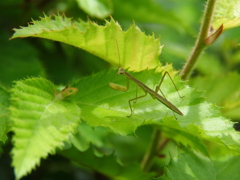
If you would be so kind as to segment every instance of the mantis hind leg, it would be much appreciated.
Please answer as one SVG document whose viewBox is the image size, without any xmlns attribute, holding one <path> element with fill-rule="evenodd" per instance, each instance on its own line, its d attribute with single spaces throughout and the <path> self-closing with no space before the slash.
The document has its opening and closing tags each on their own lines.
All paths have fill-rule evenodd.
<svg viewBox="0 0 240 180">
<path fill-rule="evenodd" d="M 159 85 L 157 87 L 156 85 L 155 93 L 157 94 L 159 90 L 165 98 L 166 100 L 166 98 L 160 88 L 160 86 L 161 86 L 164 79 L 166 75 L 168 75 L 174 86 L 180 98 L 181 98 L 185 97 L 180 95 L 178 90 L 170 75 L 166 70 L 161 80 L 160 81 Z"/>
<path fill-rule="evenodd" d="M 147 92 L 145 91 L 144 90 L 145 94 L 145 95 L 140 96 L 129 100 L 128 103 L 129 101 L 129 105 L 131 112 L 132 113 L 128 116 L 126 117 L 131 117 L 133 113 L 132 104 L 131 106 L 131 101 L 133 101 L 134 103 L 138 100 L 137 99 L 143 98 L 143 97 L 147 96 Z M 135 101 L 135 102 L 134 102 L 134 101 Z"/>
<path fill-rule="evenodd" d="M 156 86 L 155 93 L 156 94 L 157 94 L 159 90 L 165 99 L 166 99 L 165 95 L 163 93 L 160 88 L 164 79 L 166 75 L 168 75 L 174 86 L 180 98 L 181 98 L 185 97 L 180 95 L 178 90 L 170 75 L 166 70 L 161 80 L 160 81 L 158 86 Z M 173 114 L 176 120 L 177 120 L 177 118 L 174 112 L 172 111 Z"/>
</svg>

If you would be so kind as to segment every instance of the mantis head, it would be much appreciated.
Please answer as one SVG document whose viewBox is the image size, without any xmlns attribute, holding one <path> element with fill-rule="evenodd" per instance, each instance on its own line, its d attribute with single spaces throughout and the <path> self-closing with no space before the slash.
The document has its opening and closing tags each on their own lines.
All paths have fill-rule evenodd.
<svg viewBox="0 0 240 180">
<path fill-rule="evenodd" d="M 118 75 L 124 74 L 125 70 L 124 72 L 124 69 L 120 67 L 118 70 L 117 76 Z"/>
</svg>

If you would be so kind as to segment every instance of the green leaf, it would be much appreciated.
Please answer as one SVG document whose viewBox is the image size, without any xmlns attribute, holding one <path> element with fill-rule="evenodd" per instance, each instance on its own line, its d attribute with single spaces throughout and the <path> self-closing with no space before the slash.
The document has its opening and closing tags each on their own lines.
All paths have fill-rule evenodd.
<svg viewBox="0 0 240 180">
<path fill-rule="evenodd" d="M 126 32 L 122 30 L 118 23 L 116 23 L 112 18 L 109 23 L 107 20 L 105 26 L 101 26 L 89 21 L 87 22 L 79 21 L 81 22 L 72 21 L 64 16 L 59 16 L 59 15 L 54 17 L 54 19 L 46 16 L 39 21 L 33 21 L 32 24 L 27 27 L 23 27 L 20 29 L 15 29 L 15 32 L 11 39 L 15 38 L 32 37 L 46 38 L 47 39 L 63 42 L 85 50 L 109 62 L 114 65 L 119 67 L 119 56 L 120 58 L 120 63 L 123 68 L 131 70 L 139 71 L 147 68 L 151 69 L 155 68 L 160 65 L 158 58 L 162 47 L 160 46 L 159 39 L 154 39 L 154 36 L 147 36 L 142 32 L 139 29 L 134 23 Z"/>
<path fill-rule="evenodd" d="M 205 145 L 203 143 L 201 139 L 202 138 L 195 135 L 190 134 L 189 132 L 185 132 L 181 130 L 176 129 L 172 127 L 162 126 L 160 128 L 162 132 L 166 132 L 164 133 L 169 137 L 173 139 L 178 143 L 182 144 L 186 147 L 190 147 L 196 150 L 201 152 L 203 155 L 208 156 L 209 156 L 209 154 L 207 150 Z"/>
<path fill-rule="evenodd" d="M 211 151 L 214 150 L 212 153 L 211 158 L 214 164 L 215 169 L 216 173 L 216 179 L 219 180 L 229 179 L 236 180 L 240 179 L 240 177 L 239 173 L 235 173 L 238 171 L 240 160 L 239 162 L 240 158 L 239 153 L 235 153 L 225 148 L 220 148 L 217 146 L 215 147 L 211 147 Z"/>
<path fill-rule="evenodd" d="M 8 128 L 9 118 L 8 118 L 10 113 L 8 109 L 9 103 L 9 99 L 10 95 L 6 90 L 1 87 L 0 88 L 0 141 L 5 142 L 7 138 L 6 133 L 8 132 Z"/>
<path fill-rule="evenodd" d="M 89 14 L 90 16 L 95 17 L 102 19 L 103 19 L 112 14 L 112 2 L 109 0 L 76 0 L 80 8 L 82 8 L 85 12 Z"/>
<path fill-rule="evenodd" d="M 213 20 L 213 25 L 214 29 L 218 29 L 223 23 L 223 30 L 232 29 L 230 28 L 238 27 L 240 24 L 240 1 L 238 0 L 220 0 L 218 1 L 217 1 L 214 13 Z"/>
<path fill-rule="evenodd" d="M 196 67 L 196 70 L 203 76 L 217 76 L 223 72 L 225 71 L 224 68 L 223 64 L 219 61 L 218 61 L 217 57 L 212 54 L 210 54 L 204 53 L 204 55 L 203 53 L 199 59 L 199 62 Z M 191 78 L 190 81 L 191 84 L 191 80 L 194 78 Z M 211 67 L 213 68 L 208 68 Z"/>
<path fill-rule="evenodd" d="M 95 127 L 94 129 L 89 126 L 85 123 L 83 123 L 78 126 L 77 132 L 70 140 L 73 145 L 80 151 L 86 151 L 90 146 L 91 145 L 95 145 L 93 146 L 98 148 L 96 149 L 105 148 L 106 150 L 106 144 L 104 139 L 106 138 L 110 131 L 109 129 L 101 127 Z"/>
<path fill-rule="evenodd" d="M 208 101 L 216 104 L 222 107 L 222 112 L 223 112 L 225 116 L 230 117 L 233 119 L 239 119 L 240 117 L 239 111 L 240 99 L 239 93 L 240 91 L 240 86 L 239 82 L 240 80 L 240 76 L 239 74 L 235 72 L 236 73 L 230 73 L 226 75 L 217 75 L 209 77 L 199 77 L 193 78 L 190 82 L 191 85 L 196 87 L 200 90 L 204 90 L 206 91 L 205 95 Z"/>
<path fill-rule="evenodd" d="M 165 168 L 165 173 L 162 177 L 155 179 L 158 180 L 191 180 L 195 179 L 204 180 L 212 180 L 216 179 L 215 176 L 214 165 L 209 158 L 206 157 L 198 153 L 189 150 L 183 153 L 179 153 L 177 157 L 172 157 L 171 161 L 170 162 Z"/>
<path fill-rule="evenodd" d="M 115 131 L 115 133 L 119 133 L 123 135 L 131 134 L 135 131 L 137 127 L 143 124 L 147 120 L 164 118 L 167 114 L 171 116 L 173 115 L 171 110 L 163 105 L 159 101 L 152 99 L 149 95 L 145 98 L 139 99 L 136 104 L 133 105 L 134 112 L 130 119 L 125 116 L 130 115 L 130 110 L 129 106 L 128 101 L 136 96 L 136 86 L 134 82 L 130 82 L 130 87 L 128 92 L 115 91 L 108 86 L 109 82 L 113 82 L 119 84 L 126 85 L 126 77 L 122 75 L 118 76 L 116 75 L 117 71 L 104 71 L 90 77 L 84 78 L 73 84 L 72 86 L 79 89 L 78 93 L 74 97 L 74 99 L 82 110 L 81 116 L 90 126 L 95 127 L 100 126 L 109 127 Z M 155 87 L 159 82 L 162 76 L 162 73 L 154 73 L 155 70 L 151 70 L 140 73 L 134 73 L 133 76 L 141 81 L 147 85 L 151 88 L 155 88 Z M 174 87 L 169 78 L 165 80 L 162 86 L 168 100 L 173 103 L 176 101 L 175 106 L 177 106 L 182 102 L 178 95 Z M 138 97 L 144 94 L 139 88 L 138 93 Z M 181 89 L 180 85 L 181 83 L 175 85 Z M 153 109 L 149 109 L 148 107 L 154 107 Z M 167 85 L 164 83 L 170 83 Z M 181 95 L 181 90 L 179 92 Z"/>
<path fill-rule="evenodd" d="M 122 163 L 127 164 L 134 162 L 140 162 L 145 154 L 149 147 L 150 141 L 151 143 L 152 131 L 153 127 L 151 126 L 141 126 L 136 130 L 135 135 L 136 136 L 123 136 L 115 134 L 110 134 L 108 137 L 110 141 L 111 145 L 110 147 L 113 147 L 114 155 L 115 153 L 117 157 Z"/>
<path fill-rule="evenodd" d="M 139 161 L 140 158 L 141 160 L 146 151 L 150 141 L 152 131 L 150 126 L 143 126 L 137 129 L 136 136 L 123 136 L 113 133 L 109 128 L 105 128 L 100 126 L 93 128 L 89 126 L 85 123 L 83 123 L 78 126 L 78 132 L 71 138 L 71 142 L 78 150 L 82 152 L 87 150 L 91 145 L 96 156 L 111 155 L 114 151 L 114 155 L 123 163 L 126 164 Z M 135 152 L 133 154 L 129 152 Z"/>
<path fill-rule="evenodd" d="M 116 76 L 114 71 L 104 72 L 106 71 L 84 78 L 72 85 L 80 90 L 78 92 L 74 97 L 74 99 L 82 110 L 81 116 L 87 124 L 93 127 L 101 126 L 111 128 L 114 132 L 122 135 L 133 134 L 138 127 L 144 125 L 158 125 L 161 127 L 171 128 L 173 130 L 183 131 L 183 137 L 185 132 L 200 138 L 219 143 L 237 151 L 240 152 L 240 148 L 239 144 L 240 136 L 233 127 L 234 123 L 227 119 L 221 116 L 219 108 L 204 101 L 200 93 L 186 86 L 185 83 L 180 81 L 180 77 L 176 76 L 172 76 L 174 82 L 180 93 L 183 98 L 179 98 L 178 94 L 175 89 L 169 77 L 163 81 L 161 89 L 167 99 L 181 111 L 185 115 L 182 116 L 175 114 L 176 118 L 173 116 L 173 112 L 171 110 L 155 99 L 152 99 L 150 95 L 149 95 L 136 101 L 138 102 L 132 105 L 134 111 L 132 116 L 129 118 L 125 116 L 131 115 L 128 101 L 136 97 L 136 86 L 134 82 L 130 82 L 130 86 L 127 92 L 116 91 L 108 87 L 108 83 L 112 82 L 123 85 L 126 83 L 126 77 L 121 75 L 120 76 Z M 134 77 L 154 90 L 162 77 L 162 73 L 157 73 L 152 70 L 149 70 L 138 73 L 129 73 Z M 138 96 L 145 95 L 139 88 L 138 92 Z M 183 144 L 190 144 L 184 140 Z M 170 133 L 168 136 L 172 137 Z M 205 150 L 201 147 L 203 152 Z"/>
<path fill-rule="evenodd" d="M 240 155 L 233 155 L 229 152 L 215 158 L 209 158 L 193 151 L 189 150 L 184 150 L 186 151 L 180 153 L 176 157 L 172 157 L 170 162 L 165 168 L 165 174 L 161 177 L 157 178 L 157 180 L 185 180 L 199 179 L 200 180 L 224 180 L 229 179 L 234 180 L 238 180 L 240 177 L 239 173 L 237 173 L 240 165 Z M 217 153 L 218 149 L 216 152 Z"/>
<path fill-rule="evenodd" d="M 224 154 L 226 155 L 224 155 L 213 161 L 216 173 L 216 179 L 219 180 L 225 180 L 227 179 L 236 180 L 240 179 L 240 177 L 239 173 L 237 173 L 239 169 L 240 163 L 240 157 L 239 155 L 235 155 L 235 156 Z"/>
<path fill-rule="evenodd" d="M 93 152 L 92 148 L 86 151 L 81 153 L 76 149 L 72 147 L 72 148 L 59 152 L 62 155 L 66 157 L 76 163 L 84 166 L 94 170 L 109 177 L 114 180 L 148 180 L 152 179 L 152 175 L 149 173 L 142 172 L 140 165 L 136 163 L 132 163 L 128 165 L 123 165 L 117 162 L 117 161 L 113 154 L 108 156 L 100 157 L 96 157 Z"/>
<path fill-rule="evenodd" d="M 42 78 L 32 78 L 20 81 L 17 81 L 16 84 L 11 91 L 12 104 L 10 108 L 12 114 L 11 119 L 14 123 L 13 130 L 15 134 L 13 138 L 14 146 L 12 151 L 13 157 L 13 163 L 15 174 L 18 179 L 30 172 L 34 167 L 40 163 L 40 158 L 46 158 L 49 153 L 54 153 L 56 148 L 61 148 L 64 144 L 63 142 L 68 140 L 71 135 L 75 130 L 79 121 L 80 110 L 74 102 L 63 100 L 58 100 L 55 96 L 56 91 L 54 85 L 50 82 Z"/>
</svg>

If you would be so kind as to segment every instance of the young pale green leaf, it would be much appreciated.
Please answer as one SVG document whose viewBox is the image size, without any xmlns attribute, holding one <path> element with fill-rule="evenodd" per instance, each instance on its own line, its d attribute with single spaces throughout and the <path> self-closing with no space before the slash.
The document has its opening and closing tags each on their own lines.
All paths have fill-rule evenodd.
<svg viewBox="0 0 240 180">
<path fill-rule="evenodd" d="M 188 151 L 181 153 L 179 153 L 177 157 L 173 157 L 170 162 L 165 168 L 165 174 L 161 177 L 155 179 L 157 180 L 191 180 L 195 179 L 202 180 L 214 180 L 216 175 L 214 169 L 214 165 L 209 158 L 202 155 L 198 153 L 188 150 Z"/>
<path fill-rule="evenodd" d="M 7 138 L 6 134 L 8 130 L 8 128 L 9 118 L 8 118 L 10 113 L 8 109 L 9 103 L 9 99 L 10 95 L 6 90 L 1 87 L 0 88 L 0 141 L 5 142 L 5 141 Z"/>
<path fill-rule="evenodd" d="M 120 25 L 113 20 L 107 21 L 105 26 L 101 26 L 89 21 L 87 22 L 79 21 L 81 22 L 71 21 L 68 17 L 58 15 L 53 18 L 46 16 L 39 21 L 33 21 L 32 24 L 27 27 L 23 27 L 20 29 L 15 29 L 15 32 L 11 39 L 15 38 L 32 37 L 46 38 L 47 39 L 58 41 L 81 48 L 107 61 L 116 66 L 120 65 L 124 68 L 128 68 L 131 70 L 139 71 L 147 68 L 152 69 L 160 65 L 158 58 L 161 51 L 160 40 L 153 37 L 155 36 L 146 36 L 134 23 L 126 32 L 121 30 Z"/>
<path fill-rule="evenodd" d="M 240 26 L 240 1 L 238 0 L 230 0 L 232 1 L 226 0 L 221 0 L 217 1 L 214 13 L 213 20 L 213 25 L 214 29 L 218 29 L 223 23 L 223 30 L 225 30 Z"/>
<path fill-rule="evenodd" d="M 95 17 L 102 19 L 103 19 L 112 14 L 112 2 L 108 0 L 76 0 L 80 8 L 82 8 L 85 12 L 89 14 L 90 16 Z"/>
<path fill-rule="evenodd" d="M 14 123 L 13 130 L 15 134 L 13 138 L 14 146 L 12 151 L 13 157 L 13 163 L 15 174 L 18 179 L 30 172 L 34 167 L 40 163 L 40 159 L 47 157 L 48 153 L 54 153 L 56 148 L 60 148 L 63 146 L 63 142 L 68 140 L 71 135 L 75 130 L 80 120 L 80 111 L 78 106 L 73 102 L 65 100 L 58 100 L 56 97 L 56 91 L 54 85 L 50 82 L 42 78 L 31 78 L 21 81 L 17 81 L 16 84 L 11 91 L 11 97 L 12 103 L 10 107 L 11 113 L 12 114 L 11 119 Z"/>
<path fill-rule="evenodd" d="M 116 72 L 112 71 L 99 73 L 87 78 L 82 79 L 74 84 L 73 86 L 79 89 L 78 93 L 73 97 L 82 110 L 82 118 L 92 127 L 102 126 L 111 128 L 116 133 L 123 134 L 121 135 L 133 134 L 138 127 L 144 125 L 159 125 L 164 132 L 165 127 L 178 130 L 179 132 L 183 131 L 183 136 L 186 133 L 211 141 L 219 143 L 237 151 L 240 152 L 239 139 L 240 141 L 240 135 L 233 127 L 234 123 L 221 116 L 219 108 L 204 101 L 200 93 L 186 86 L 185 83 L 180 81 L 180 77 L 176 76 L 172 76 L 174 82 L 179 91 L 180 95 L 185 97 L 180 98 L 169 77 L 165 78 L 161 87 L 161 89 L 167 99 L 183 113 L 183 117 L 177 114 L 173 114 L 172 110 L 163 105 L 163 104 L 149 95 L 136 101 L 135 105 L 132 101 L 133 115 L 128 117 L 131 113 L 129 106 L 129 100 L 136 97 L 136 85 L 131 80 L 129 90 L 126 92 L 116 91 L 108 87 L 108 82 L 113 82 L 118 84 L 125 85 L 126 81 L 126 77 L 123 75 L 116 76 Z M 158 84 L 162 76 L 162 73 L 157 73 L 152 70 L 148 70 L 140 73 L 129 73 L 134 77 L 152 89 Z M 141 89 L 138 89 L 138 96 L 144 95 Z M 187 142 L 183 142 L 183 144 L 190 144 Z M 202 152 L 205 150 L 201 146 Z M 168 135 L 172 137 L 170 133 Z"/>
<path fill-rule="evenodd" d="M 135 163 L 131 163 L 130 165 L 126 165 L 126 166 L 122 165 L 118 162 L 117 161 L 113 154 L 108 156 L 98 157 L 95 156 L 93 151 L 92 148 L 84 152 L 80 153 L 77 149 L 72 147 L 72 148 L 59 152 L 62 155 L 66 157 L 76 163 L 90 168 L 96 171 L 109 177 L 114 180 L 148 180 L 152 179 L 153 175 L 149 173 L 146 173 L 142 171 L 139 164 Z"/>
</svg>

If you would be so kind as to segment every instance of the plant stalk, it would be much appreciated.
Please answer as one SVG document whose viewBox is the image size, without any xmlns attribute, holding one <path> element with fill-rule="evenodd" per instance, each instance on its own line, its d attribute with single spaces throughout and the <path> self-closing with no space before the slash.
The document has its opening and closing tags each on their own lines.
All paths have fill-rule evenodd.
<svg viewBox="0 0 240 180">
<path fill-rule="evenodd" d="M 161 131 L 157 129 L 155 127 L 152 135 L 152 138 L 149 148 L 144 157 L 141 163 L 141 167 L 143 171 L 148 172 L 151 167 L 153 161 L 157 154 L 158 154 L 159 150 L 159 149 L 163 149 L 163 146 L 167 145 L 165 144 L 167 143 L 162 143 L 162 140 L 160 143 Z"/>
<path fill-rule="evenodd" d="M 206 5 L 205 12 L 203 18 L 202 24 L 200 28 L 199 34 L 192 52 L 187 61 L 180 74 L 182 75 L 182 79 L 185 80 L 187 80 L 191 74 L 197 62 L 198 58 L 204 49 L 207 45 L 204 42 L 207 37 L 208 37 L 210 28 L 215 5 L 217 0 L 208 0 Z"/>
</svg>

